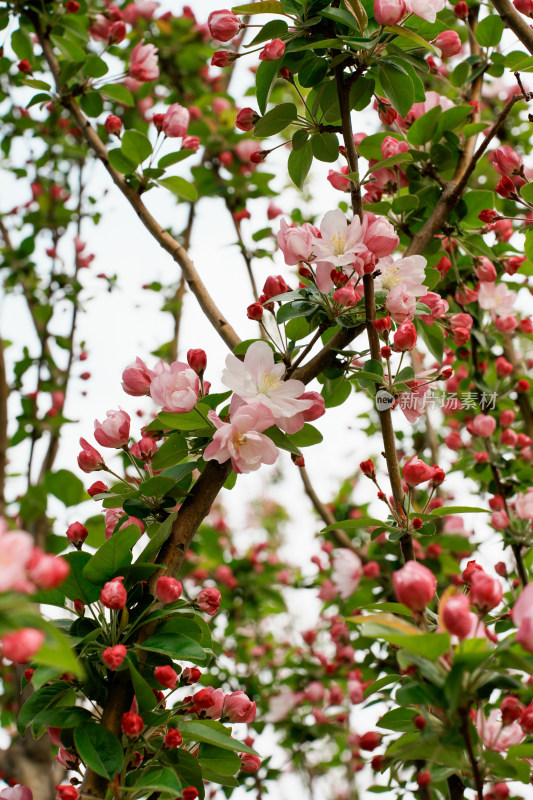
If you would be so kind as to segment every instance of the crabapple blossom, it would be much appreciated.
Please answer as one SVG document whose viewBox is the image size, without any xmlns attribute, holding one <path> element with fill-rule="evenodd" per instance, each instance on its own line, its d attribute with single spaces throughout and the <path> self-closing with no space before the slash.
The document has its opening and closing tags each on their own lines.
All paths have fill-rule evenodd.
<svg viewBox="0 0 533 800">
<path fill-rule="evenodd" d="M 162 123 L 162 131 L 167 137 L 174 138 L 180 138 L 185 137 L 190 120 L 190 115 L 189 111 L 178 103 L 170 105 L 164 116 Z"/>
<path fill-rule="evenodd" d="M 215 587 L 208 587 L 201 590 L 194 601 L 198 606 L 200 610 L 213 617 L 219 610 L 221 599 L 221 594 Z"/>
<path fill-rule="evenodd" d="M 127 650 L 124 645 L 119 644 L 105 649 L 102 654 L 102 659 L 106 665 L 113 671 L 121 666 L 126 656 Z"/>
<path fill-rule="evenodd" d="M 27 577 L 26 571 L 34 550 L 34 545 L 32 536 L 24 531 L 18 530 L 8 531 L 7 525 L 0 517 L 0 592 L 15 590 L 29 593 L 33 588 Z"/>
<path fill-rule="evenodd" d="M 116 448 L 118 449 L 124 447 L 129 442 L 130 418 L 127 413 L 121 410 L 112 410 L 106 412 L 106 418 L 102 424 L 96 419 L 94 423 L 94 437 L 99 444 L 105 447 Z"/>
<path fill-rule="evenodd" d="M 235 473 L 245 473 L 257 470 L 263 464 L 274 464 L 280 452 L 271 440 L 261 432 L 274 425 L 274 418 L 271 411 L 265 405 L 258 403 L 253 404 L 241 406 L 232 414 L 230 423 L 223 423 L 213 410 L 209 412 L 208 417 L 217 429 L 212 441 L 204 451 L 204 460 L 215 460 L 219 463 L 223 463 L 230 459 Z"/>
<path fill-rule="evenodd" d="M 280 220 L 280 229 L 277 235 L 277 243 L 284 256 L 285 262 L 288 266 L 295 266 L 301 261 L 308 261 L 312 256 L 313 242 L 319 231 L 307 222 L 299 227 L 288 225 L 285 219 Z"/>
<path fill-rule="evenodd" d="M 386 25 L 397 24 L 403 17 L 406 11 L 406 5 L 404 0 L 374 0 L 374 5 L 373 7 L 375 20 L 381 25 Z"/>
<path fill-rule="evenodd" d="M 478 302 L 481 308 L 486 310 L 490 310 L 493 316 L 504 317 L 511 316 L 514 311 L 514 306 L 516 298 L 516 294 L 508 289 L 504 283 L 485 282 L 483 281 L 479 283 Z"/>
<path fill-rule="evenodd" d="M 6 634 L 0 638 L 0 649 L 3 657 L 17 664 L 24 664 L 39 650 L 45 639 L 45 635 L 43 631 L 35 628 L 28 627 L 22 628 L 11 633 Z"/>
<path fill-rule="evenodd" d="M 173 362 L 169 367 L 154 377 L 150 385 L 150 395 L 156 404 L 162 407 L 163 411 L 171 413 L 185 413 L 191 411 L 197 403 L 200 386 L 198 374 L 186 364 L 181 362 Z"/>
<path fill-rule="evenodd" d="M 129 75 L 134 79 L 141 82 L 153 81 L 159 77 L 160 73 L 158 65 L 157 48 L 152 44 L 143 44 L 143 40 L 134 47 L 131 54 L 130 61 Z"/>
<path fill-rule="evenodd" d="M 533 652 L 533 584 L 528 584 L 522 591 L 514 605 L 511 614 L 513 622 L 518 628 L 516 635 L 516 641 L 520 643 L 523 648 L 529 652 Z"/>
<path fill-rule="evenodd" d="M 235 423 L 234 409 L 243 403 L 250 404 L 259 404 L 269 410 L 275 422 L 302 413 L 313 405 L 312 399 L 300 399 L 306 388 L 301 381 L 291 379 L 283 381 L 285 366 L 281 363 L 275 364 L 272 348 L 265 341 L 256 341 L 249 346 L 243 362 L 232 354 L 227 355 L 225 363 L 226 367 L 222 373 L 222 383 L 235 392 L 230 408 L 232 415 L 232 424 Z M 256 418 L 265 423 L 259 432 L 270 426 L 264 413 Z M 249 424 L 243 416 L 243 424 Z"/>
<path fill-rule="evenodd" d="M 347 548 L 338 548 L 333 559 L 333 565 L 332 580 L 342 598 L 345 599 L 352 595 L 358 587 L 362 573 L 362 564 L 360 558 L 351 550 Z"/>
<path fill-rule="evenodd" d="M 448 598 L 445 602 L 442 611 L 442 617 L 445 627 L 451 634 L 455 635 L 461 640 L 467 637 L 471 630 L 472 625 L 471 620 L 470 602 L 467 596 L 463 594 L 459 594 Z"/>
<path fill-rule="evenodd" d="M 433 467 L 427 464 L 417 457 L 412 457 L 404 466 L 402 472 L 404 480 L 409 487 L 414 487 L 431 479 L 433 475 Z"/>
<path fill-rule="evenodd" d="M 230 722 L 250 723 L 254 721 L 256 713 L 256 703 L 251 701 L 243 691 L 236 691 L 226 695 L 225 694 L 223 707 L 221 716 L 225 717 Z"/>
<path fill-rule="evenodd" d="M 125 607 L 127 597 L 127 593 L 122 583 L 124 579 L 123 577 L 119 576 L 105 583 L 100 593 L 100 600 L 105 607 L 114 610 L 119 610 Z"/>
<path fill-rule="evenodd" d="M 415 561 L 409 561 L 401 569 L 393 572 L 393 581 L 394 589 L 397 599 L 413 611 L 422 611 L 431 600 L 435 594 L 437 583 L 436 579 L 432 572 L 426 567 Z"/>
<path fill-rule="evenodd" d="M 484 746 L 489 749 L 499 752 L 504 752 L 511 746 L 519 744 L 525 738 L 525 734 L 520 726 L 519 722 L 515 721 L 508 725 L 503 724 L 501 709 L 493 709 L 489 714 L 488 719 L 484 714 L 481 708 L 479 709 L 476 716 L 476 727 Z"/>
<path fill-rule="evenodd" d="M 229 41 L 236 36 L 242 26 L 241 22 L 237 16 L 228 9 L 224 9 L 211 12 L 208 17 L 207 23 L 211 36 L 218 41 L 223 42 Z"/>
<path fill-rule="evenodd" d="M 170 576 L 162 576 L 157 580 L 156 587 L 156 596 L 164 604 L 175 602 L 180 598 L 183 590 L 181 582 Z"/>
<path fill-rule="evenodd" d="M 83 438 L 80 438 L 79 443 L 82 449 L 77 458 L 78 466 L 86 473 L 99 470 L 104 467 L 104 461 L 102 455 L 91 445 Z"/>
</svg>

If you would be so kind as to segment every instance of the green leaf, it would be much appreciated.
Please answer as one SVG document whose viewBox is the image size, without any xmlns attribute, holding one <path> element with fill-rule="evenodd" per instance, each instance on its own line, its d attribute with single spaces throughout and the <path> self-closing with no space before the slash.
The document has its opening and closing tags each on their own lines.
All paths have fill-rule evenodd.
<svg viewBox="0 0 533 800">
<path fill-rule="evenodd" d="M 505 27 L 505 25 L 501 18 L 495 14 L 490 14 L 479 22 L 475 30 L 475 37 L 478 43 L 483 47 L 492 47 L 499 44 Z"/>
<path fill-rule="evenodd" d="M 60 681 L 49 685 L 45 685 L 33 693 L 25 702 L 19 712 L 17 720 L 17 727 L 22 736 L 24 735 L 27 728 L 41 711 L 50 708 L 59 703 L 72 688 L 70 684 L 64 681 Z"/>
<path fill-rule="evenodd" d="M 346 7 L 352 12 L 356 19 L 360 33 L 363 35 L 368 24 L 368 16 L 364 6 L 361 0 L 344 0 Z"/>
<path fill-rule="evenodd" d="M 76 728 L 81 725 L 84 726 L 90 723 L 92 714 L 89 710 L 77 706 L 61 707 L 45 709 L 37 715 L 32 723 L 36 729 L 43 727 L 70 728 Z"/>
<path fill-rule="evenodd" d="M 136 166 L 140 164 L 150 156 L 152 152 L 152 146 L 147 136 L 140 132 L 135 130 L 126 130 L 122 138 L 121 148 L 123 155 L 128 159 L 134 162 Z"/>
<path fill-rule="evenodd" d="M 274 108 L 258 120 L 254 128 L 254 135 L 257 137 L 268 137 L 280 132 L 295 120 L 297 116 L 297 109 L 295 103 L 283 103 Z"/>
<path fill-rule="evenodd" d="M 336 522 L 323 528 L 321 532 L 326 532 L 337 529 L 348 530 L 369 527 L 376 527 L 378 526 L 383 527 L 384 524 L 382 520 L 372 518 L 362 517 L 357 519 L 350 519 Z"/>
<path fill-rule="evenodd" d="M 375 87 L 375 80 L 365 77 L 361 77 L 351 85 L 349 98 L 350 106 L 353 110 L 361 111 L 369 105 L 373 95 Z"/>
<path fill-rule="evenodd" d="M 123 105 L 130 107 L 134 107 L 135 102 L 131 93 L 126 87 L 119 84 L 107 84 L 99 88 L 101 94 L 108 98 L 116 101 Z"/>
<path fill-rule="evenodd" d="M 283 38 L 286 34 L 288 30 L 288 24 L 283 20 L 276 20 L 272 20 L 266 23 L 252 41 L 248 43 L 247 47 L 254 46 L 265 41 L 277 38 Z"/>
<path fill-rule="evenodd" d="M 395 383 L 404 383 L 407 381 L 414 380 L 416 376 L 413 368 L 409 366 L 405 366 L 407 367 L 402 368 L 395 378 Z"/>
<path fill-rule="evenodd" d="M 472 114 L 472 106 L 456 106 L 443 111 L 439 117 L 437 124 L 436 131 L 433 137 L 434 141 L 438 141 L 445 133 L 463 125 L 465 120 Z"/>
<path fill-rule="evenodd" d="M 413 160 L 411 155 L 407 152 L 403 152 L 405 153 L 400 153 L 381 160 L 375 165 L 369 168 L 366 175 L 368 175 L 379 169 L 385 169 L 406 162 L 410 162 Z"/>
<path fill-rule="evenodd" d="M 352 388 L 351 382 L 342 377 L 335 380 L 327 380 L 324 385 L 321 393 L 324 399 L 326 409 L 338 406 L 345 402 L 350 395 Z"/>
<path fill-rule="evenodd" d="M 209 657 L 201 645 L 189 637 L 176 633 L 157 633 L 138 646 L 143 649 L 171 656 L 173 659 L 190 661 L 200 665 L 205 665 Z"/>
<path fill-rule="evenodd" d="M 45 475 L 44 484 L 47 491 L 63 502 L 67 507 L 79 504 L 85 496 L 85 490 L 82 481 L 73 473 L 66 469 L 62 469 L 55 472 L 49 472 Z"/>
<path fill-rule="evenodd" d="M 329 62 L 324 58 L 315 58 L 298 72 L 298 81 L 302 87 L 309 88 L 321 83 L 327 74 L 329 69 Z"/>
<path fill-rule="evenodd" d="M 157 700 L 155 695 L 151 687 L 134 666 L 130 657 L 128 657 L 128 665 L 134 691 L 139 707 L 141 714 L 147 711 L 151 711 L 156 704 Z"/>
<path fill-rule="evenodd" d="M 113 781 L 116 774 L 122 769 L 124 758 L 122 747 L 116 737 L 104 726 L 91 722 L 77 728 L 74 734 L 74 741 L 79 755 L 85 765 L 99 775 Z"/>
<path fill-rule="evenodd" d="M 34 56 L 32 41 L 27 31 L 20 27 L 19 29 L 15 30 L 11 36 L 11 47 L 19 59 L 26 59 L 31 63 Z"/>
<path fill-rule="evenodd" d="M 188 149 L 184 149 L 182 150 L 168 154 L 159 159 L 158 164 L 158 168 L 164 169 L 177 163 L 185 159 L 195 152 L 195 151 Z"/>
<path fill-rule="evenodd" d="M 288 160 L 288 171 L 291 178 L 295 185 L 301 190 L 312 163 L 313 157 L 311 145 L 308 141 L 304 147 L 296 151 L 291 151 Z"/>
<path fill-rule="evenodd" d="M 361 624 L 363 635 L 366 637 L 383 639 L 389 643 L 402 649 L 411 654 L 422 656 L 426 659 L 433 661 L 437 659 L 442 655 L 447 652 L 450 646 L 450 635 L 446 633 L 432 633 L 416 635 L 393 633 L 389 628 L 373 622 Z"/>
<path fill-rule="evenodd" d="M 383 62 L 378 65 L 378 76 L 385 95 L 397 112 L 403 117 L 405 117 L 413 105 L 415 96 L 414 85 L 410 77 L 404 69 L 391 62 Z"/>
<path fill-rule="evenodd" d="M 101 58 L 92 54 L 86 58 L 83 69 L 83 73 L 88 77 L 95 78 L 103 77 L 108 72 L 109 68 L 105 61 Z"/>
<path fill-rule="evenodd" d="M 80 105 L 87 116 L 92 117 L 97 117 L 103 112 L 103 101 L 99 93 L 93 90 L 92 92 L 88 92 L 83 95 L 80 100 Z"/>
<path fill-rule="evenodd" d="M 158 415 L 158 419 L 169 429 L 191 431 L 207 427 L 211 424 L 205 418 L 210 409 L 201 403 L 198 403 L 194 410 L 181 414 L 177 414 L 162 412 Z"/>
<path fill-rule="evenodd" d="M 431 109 L 416 120 L 407 131 L 407 138 L 408 142 L 416 146 L 421 146 L 432 139 L 435 133 L 438 119 L 443 111 L 440 105 Z"/>
<path fill-rule="evenodd" d="M 149 527 L 147 533 L 150 537 L 150 540 L 138 558 L 135 563 L 148 563 L 154 560 L 162 546 L 168 538 L 171 532 L 172 526 L 177 516 L 177 512 L 173 512 L 164 522 L 159 525 L 156 524 Z"/>
<path fill-rule="evenodd" d="M 141 777 L 135 779 L 135 791 L 142 790 L 142 795 L 147 795 L 156 792 L 160 792 L 164 797 L 170 795 L 173 799 L 181 795 L 182 787 L 172 768 L 168 767 L 151 769 Z"/>
<path fill-rule="evenodd" d="M 198 759 L 203 768 L 206 767 L 213 772 L 223 775 L 234 775 L 241 769 L 241 760 L 238 755 L 228 750 L 208 744 L 202 744 L 198 753 Z"/>
<path fill-rule="evenodd" d="M 212 720 L 190 720 L 180 724 L 179 729 L 185 741 L 191 741 L 204 743 L 213 745 L 220 748 L 237 752 L 244 752 L 254 755 L 258 755 L 256 751 L 231 736 L 231 729 L 225 727 L 222 723 Z"/>
<path fill-rule="evenodd" d="M 84 62 L 87 56 L 87 54 L 79 45 L 63 36 L 51 36 L 50 39 L 56 49 L 61 53 L 62 57 L 69 61 L 76 63 Z"/>
<path fill-rule="evenodd" d="M 136 165 L 134 162 L 126 157 L 120 148 L 115 148 L 108 151 L 108 158 L 111 165 L 113 167 L 118 171 L 124 174 L 128 174 L 135 171 Z"/>
<path fill-rule="evenodd" d="M 96 551 L 83 570 L 84 577 L 93 583 L 101 585 L 120 573 L 122 568 L 132 563 L 131 549 L 138 540 L 142 534 L 137 525 L 130 525 L 126 528 L 118 531 Z"/>
<path fill-rule="evenodd" d="M 480 507 L 455 506 L 451 506 L 447 507 L 442 507 L 431 510 L 431 516 L 436 517 L 440 517 L 448 515 L 454 515 L 468 513 L 490 513 L 488 509 L 478 508 Z"/>
<path fill-rule="evenodd" d="M 247 4 L 236 6 L 232 8 L 232 12 L 239 15 L 244 14 L 285 14 L 283 4 L 277 0 L 258 0 L 260 1 Z"/>
<path fill-rule="evenodd" d="M 299 449 L 285 433 L 275 426 L 272 426 L 263 432 L 273 441 L 276 446 L 289 452 L 295 455 L 301 455 Z"/>
<path fill-rule="evenodd" d="M 319 430 L 306 422 L 301 430 L 291 434 L 289 436 L 290 441 L 298 448 L 318 444 L 323 441 L 323 437 Z"/>
<path fill-rule="evenodd" d="M 278 76 L 279 60 L 273 61 L 261 61 L 256 73 L 256 97 L 258 102 L 258 106 L 261 114 L 265 113 L 268 101 L 274 84 Z M 254 3 L 255 7 L 258 4 Z"/>
<path fill-rule="evenodd" d="M 61 590 L 67 598 L 73 601 L 77 599 L 82 600 L 86 605 L 96 601 L 99 597 L 100 591 L 99 587 L 92 583 L 84 576 L 83 571 L 85 567 L 92 558 L 90 553 L 84 551 L 68 552 L 63 558 L 69 563 L 70 571 L 67 577 L 61 585 Z"/>
<path fill-rule="evenodd" d="M 47 91 L 52 87 L 46 82 L 41 80 L 25 78 L 21 79 L 21 83 L 32 88 L 39 89 Z"/>
<path fill-rule="evenodd" d="M 528 202 L 533 203 L 533 183 L 528 183 L 521 187 L 520 192 L 521 196 Z"/>
<path fill-rule="evenodd" d="M 377 726 L 383 729 L 401 732 L 407 732 L 416 730 L 413 720 L 416 712 L 411 708 L 400 707 L 402 708 L 393 708 L 378 719 Z"/>
<path fill-rule="evenodd" d="M 161 445 L 153 459 L 152 464 L 154 470 L 162 470 L 177 464 L 187 456 L 188 452 L 186 440 L 180 435 L 173 434 Z"/>
<path fill-rule="evenodd" d="M 429 325 L 417 318 L 415 318 L 415 326 L 418 332 L 421 336 L 431 354 L 440 363 L 442 363 L 444 344 L 444 337 L 442 329 L 437 324 Z"/>
<path fill-rule="evenodd" d="M 192 203 L 198 199 L 198 193 L 196 187 L 190 182 L 179 176 L 171 176 L 171 177 L 159 179 L 158 184 L 169 190 L 178 197 Z"/>
<path fill-rule="evenodd" d="M 149 479 L 139 485 L 139 491 L 146 497 L 151 497 L 160 498 L 173 488 L 175 484 L 175 480 L 167 476 L 155 476 Z"/>
<path fill-rule="evenodd" d="M 474 190 L 465 193 L 462 199 L 467 209 L 467 214 L 462 218 L 462 223 L 477 228 L 481 225 L 478 215 L 484 208 L 493 209 L 495 200 L 494 192 L 490 190 Z"/>
<path fill-rule="evenodd" d="M 403 38 L 407 39 L 421 47 L 423 47 L 434 53 L 440 57 L 441 53 L 440 49 L 427 41 L 421 36 L 415 32 L 407 28 L 394 24 L 384 26 L 384 30 L 386 31 L 395 33 Z"/>
<path fill-rule="evenodd" d="M 339 143 L 337 135 L 331 132 L 324 133 L 317 133 L 312 136 L 310 140 L 312 155 L 320 161 L 329 163 L 334 161 L 338 158 L 339 150 Z"/>
</svg>

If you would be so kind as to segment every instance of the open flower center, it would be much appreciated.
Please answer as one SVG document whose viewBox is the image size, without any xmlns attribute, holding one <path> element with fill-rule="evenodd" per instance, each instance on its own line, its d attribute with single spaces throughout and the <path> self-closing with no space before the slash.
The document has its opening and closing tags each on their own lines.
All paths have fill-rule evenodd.
<svg viewBox="0 0 533 800">
<path fill-rule="evenodd" d="M 284 382 L 277 376 L 271 372 L 267 372 L 262 374 L 257 388 L 259 393 L 267 394 L 271 390 L 280 387 Z"/>
<path fill-rule="evenodd" d="M 237 434 L 233 439 L 235 446 L 239 447 L 244 445 L 246 443 L 247 439 L 246 435 L 244 434 Z"/>
<path fill-rule="evenodd" d="M 394 264 L 385 266 L 382 271 L 383 275 L 382 282 L 382 286 L 383 290 L 389 291 L 400 283 L 401 279 L 400 270 L 398 266 Z"/>
<path fill-rule="evenodd" d="M 331 244 L 333 251 L 333 255 L 340 255 L 344 254 L 346 241 L 346 237 L 337 232 L 333 236 L 331 240 Z"/>
</svg>

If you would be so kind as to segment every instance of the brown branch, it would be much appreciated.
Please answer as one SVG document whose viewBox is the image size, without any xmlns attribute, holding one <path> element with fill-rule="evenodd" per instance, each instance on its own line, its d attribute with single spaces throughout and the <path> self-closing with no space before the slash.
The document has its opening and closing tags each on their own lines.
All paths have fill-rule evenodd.
<svg viewBox="0 0 533 800">
<path fill-rule="evenodd" d="M 483 781 L 475 755 L 471 738 L 469 716 L 469 708 L 464 708 L 460 710 L 461 722 L 460 731 L 465 742 L 466 748 L 472 771 L 477 794 L 477 800 L 483 800 Z"/>
<path fill-rule="evenodd" d="M 333 336 L 320 352 L 315 356 L 306 364 L 294 370 L 291 377 L 301 381 L 306 384 L 308 383 L 326 368 L 333 365 L 337 357 L 342 350 L 365 329 L 364 323 L 350 329 L 343 329 Z"/>
<path fill-rule="evenodd" d="M 449 796 L 449 800 L 464 800 L 464 786 L 460 778 L 456 775 L 452 775 L 448 777 L 447 781 Z"/>
<path fill-rule="evenodd" d="M 127 181 L 122 174 L 113 168 L 109 161 L 107 149 L 73 97 L 68 94 L 63 94 L 60 75 L 60 68 L 47 35 L 44 30 L 39 16 L 31 12 L 27 13 L 34 27 L 46 60 L 53 76 L 62 105 L 67 109 L 92 151 L 102 163 L 116 186 L 120 190 L 135 212 L 142 223 L 157 242 L 180 266 L 190 289 L 195 296 L 202 310 L 224 342 L 233 350 L 241 341 L 239 337 L 210 296 L 185 248 L 169 233 L 161 226 L 144 205 L 138 193 Z"/>
<path fill-rule="evenodd" d="M 333 525 L 336 521 L 334 516 L 330 510 L 321 501 L 315 491 L 306 469 L 302 466 L 300 472 L 305 491 L 312 503 L 317 513 L 327 525 Z M 340 529 L 335 529 L 330 532 L 339 547 L 347 548 L 351 550 L 361 557 L 360 551 L 352 542 L 345 532 Z"/>
<path fill-rule="evenodd" d="M 514 7 L 509 0 L 490 0 L 505 25 L 514 32 L 517 37 L 524 45 L 531 54 L 533 54 L 533 31 L 528 22 Z"/>
<path fill-rule="evenodd" d="M 4 344 L 2 338 L 0 338 L 0 516 L 5 516 L 5 483 L 7 460 L 8 436 L 8 421 L 7 404 L 9 389 L 7 382 L 4 353 Z"/>
</svg>

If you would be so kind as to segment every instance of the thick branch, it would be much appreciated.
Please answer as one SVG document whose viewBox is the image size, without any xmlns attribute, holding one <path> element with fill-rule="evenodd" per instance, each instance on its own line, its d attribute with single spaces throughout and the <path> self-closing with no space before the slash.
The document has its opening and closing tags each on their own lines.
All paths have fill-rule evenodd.
<svg viewBox="0 0 533 800">
<path fill-rule="evenodd" d="M 320 352 L 315 356 L 306 364 L 289 373 L 292 378 L 299 380 L 307 384 L 327 367 L 332 366 L 336 359 L 337 355 L 361 333 L 365 330 L 365 324 L 361 324 L 356 327 L 349 329 L 343 329 L 333 336 Z"/>
<path fill-rule="evenodd" d="M 461 720 L 462 720 L 460 730 L 465 742 L 466 748 L 472 771 L 477 794 L 477 800 L 483 800 L 483 781 L 475 755 L 470 734 L 469 712 L 468 708 L 460 710 Z"/>
<path fill-rule="evenodd" d="M 59 66 L 50 43 L 44 31 L 39 17 L 33 13 L 29 15 L 35 29 L 44 55 L 55 80 L 56 88 L 63 105 L 69 112 L 92 151 L 102 163 L 113 181 L 128 201 L 143 224 L 158 243 L 180 266 L 190 289 L 195 296 L 202 310 L 224 342 L 233 350 L 242 341 L 217 306 L 209 294 L 187 252 L 177 240 L 161 226 L 144 205 L 138 193 L 127 181 L 122 174 L 113 168 L 109 161 L 107 149 L 71 95 L 66 94 L 62 95 L 63 88 L 61 84 Z"/>
<path fill-rule="evenodd" d="M 456 775 L 451 775 L 447 780 L 448 789 L 449 795 L 449 800 L 463 800 L 464 796 L 464 786 L 460 778 Z"/>
<path fill-rule="evenodd" d="M 531 54 L 533 54 L 533 31 L 526 19 L 517 11 L 509 0 L 490 0 L 506 27 L 510 28 Z"/>
</svg>

